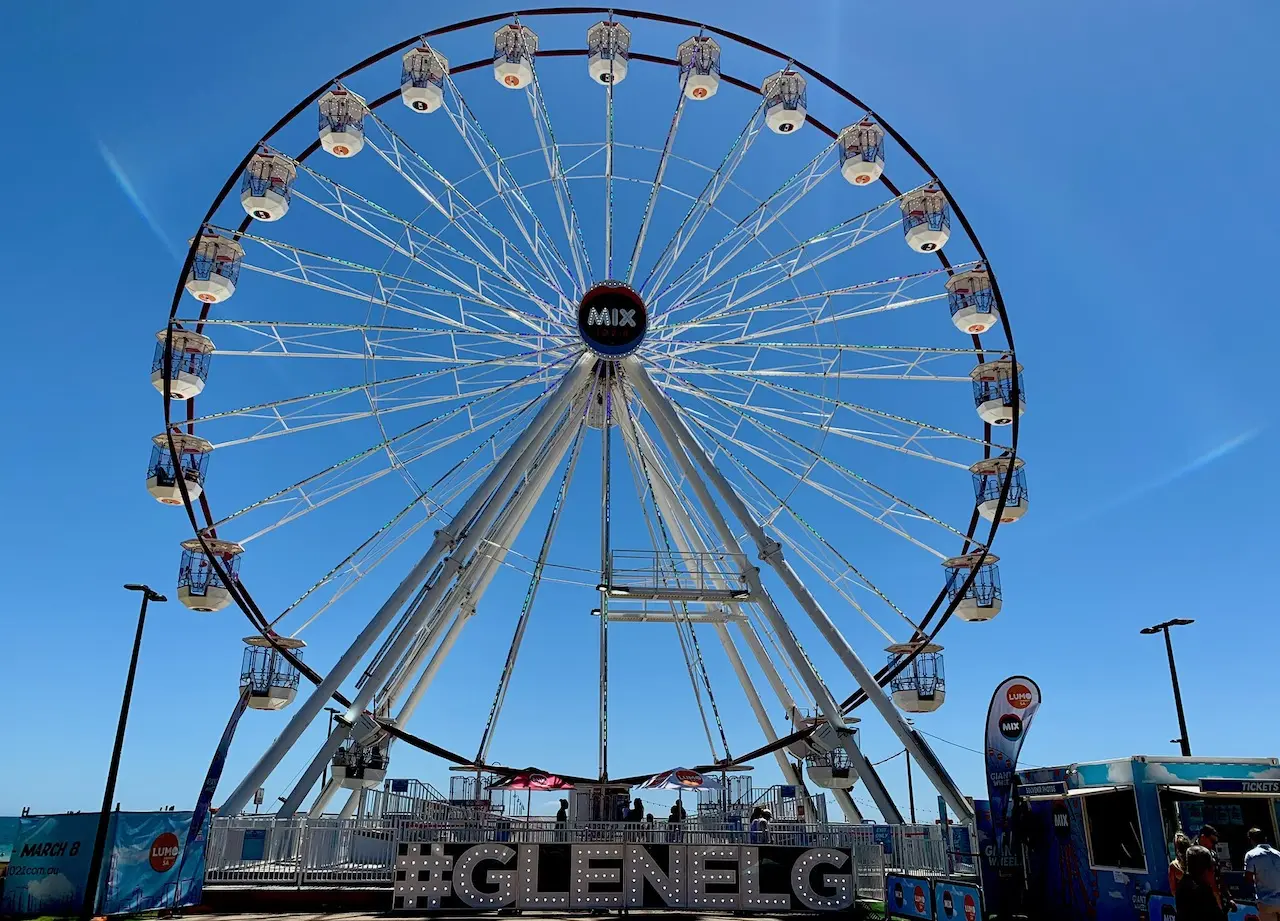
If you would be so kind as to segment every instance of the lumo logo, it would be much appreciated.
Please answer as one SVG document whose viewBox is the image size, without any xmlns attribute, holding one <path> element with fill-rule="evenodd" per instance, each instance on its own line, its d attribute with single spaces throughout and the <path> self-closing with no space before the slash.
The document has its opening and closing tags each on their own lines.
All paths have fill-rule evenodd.
<svg viewBox="0 0 1280 921">
<path fill-rule="evenodd" d="M 1006 695 L 1008 704 L 1018 710 L 1023 710 L 1031 705 L 1033 698 L 1032 692 L 1026 685 L 1018 683 L 1013 685 L 1008 688 Z"/>
<path fill-rule="evenodd" d="M 179 841 L 175 834 L 169 832 L 165 832 L 156 837 L 151 844 L 149 854 L 149 862 L 152 869 L 158 873 L 166 872 L 176 864 L 179 853 Z"/>
</svg>

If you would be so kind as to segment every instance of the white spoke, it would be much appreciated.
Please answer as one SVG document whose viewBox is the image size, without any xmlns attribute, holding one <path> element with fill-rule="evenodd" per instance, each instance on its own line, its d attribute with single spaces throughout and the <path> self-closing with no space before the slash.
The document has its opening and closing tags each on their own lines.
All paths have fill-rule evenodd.
<svg viewBox="0 0 1280 921">
<path fill-rule="evenodd" d="M 760 103 L 685 216 L 641 285 L 641 294 L 648 300 L 654 292 L 662 290 L 666 278 L 675 266 L 707 214 L 714 206 L 721 193 L 731 184 L 733 174 L 741 164 L 764 124 L 764 99 Z"/>
<path fill-rule="evenodd" d="M 507 161 L 497 150 L 451 78 L 446 75 L 444 81 L 446 91 L 444 108 L 468 148 L 471 152 L 519 230 L 533 256 L 539 263 L 546 278 L 552 280 L 562 299 L 580 297 L 575 277 L 513 175 Z"/>
<path fill-rule="evenodd" d="M 685 88 L 687 75 L 681 80 L 678 100 L 664 144 L 651 186 L 644 213 L 630 259 L 625 281 L 628 286 L 633 284 L 642 251 L 659 192 L 663 187 L 663 181 L 686 101 Z"/>
<path fill-rule="evenodd" d="M 945 300 L 947 296 L 944 291 L 912 298 L 900 297 L 904 291 L 925 280 L 947 275 L 946 270 L 941 267 L 926 272 L 795 295 L 747 307 L 710 311 L 694 319 L 666 324 L 661 328 L 665 338 L 674 339 L 681 331 L 714 329 L 735 317 L 744 317 L 740 339 L 744 341 L 771 335 L 783 335 L 799 331 L 807 332 L 816 327 L 836 324 L 847 320 Z M 762 318 L 753 332 L 745 332 L 745 318 Z M 856 299 L 853 306 L 843 306 L 845 297 Z M 893 285 L 893 291 L 876 290 Z"/>
<path fill-rule="evenodd" d="M 698 319 L 705 319 L 747 303 L 781 284 L 794 282 L 796 278 L 878 236 L 899 226 L 896 212 L 897 200 L 895 199 L 839 223 L 774 256 L 760 262 L 682 300 L 676 300 L 661 313 L 654 326 L 670 323 L 674 313 L 702 305 L 706 308 Z"/>
<path fill-rule="evenodd" d="M 569 304 L 556 282 L 528 259 L 523 252 L 494 227 L 485 215 L 476 209 L 462 192 L 374 113 L 369 116 L 380 130 L 388 150 L 375 143 L 369 145 L 433 208 L 484 257 L 489 264 L 525 296 L 547 305 L 546 301 L 535 297 L 534 286 L 542 285 L 554 292 L 562 310 Z"/>
<path fill-rule="evenodd" d="M 604 242 L 605 262 L 605 279 L 613 279 L 613 227 L 614 207 L 613 184 L 614 159 L 614 84 L 611 79 L 606 85 L 606 155 L 604 184 L 605 184 Z"/>
<path fill-rule="evenodd" d="M 455 296 L 467 295 L 471 300 L 485 304 L 496 304 L 502 312 L 535 329 L 544 328 L 538 323 L 559 322 L 552 304 L 501 272 L 469 256 L 435 235 L 303 164 L 299 164 L 299 179 L 306 175 L 320 184 L 319 194 L 312 195 L 299 185 L 294 188 L 293 195 L 425 269 L 447 284 L 446 291 Z M 518 309 L 514 303 L 531 302 L 539 307 L 542 317 L 536 317 Z M 462 276 L 462 271 L 475 276 L 474 284 Z"/>
<path fill-rule="evenodd" d="M 799 171 L 786 180 L 776 191 L 758 205 L 715 244 L 654 297 L 655 301 L 679 303 L 690 298 L 711 278 L 799 202 L 838 167 L 837 145 L 833 141 Z"/>
<path fill-rule="evenodd" d="M 770 465 L 802 481 L 874 521 L 887 527 L 940 558 L 946 558 L 946 554 L 918 541 L 900 528 L 885 521 L 884 515 L 893 514 L 898 517 L 896 510 L 900 507 L 909 511 L 913 517 L 927 521 L 963 540 L 972 540 L 966 534 L 874 482 L 753 417 L 732 403 L 717 400 L 700 392 L 703 396 L 742 418 L 776 443 L 780 443 L 805 457 L 811 471 L 814 465 L 821 465 L 890 501 L 879 516 L 873 515 L 832 488 L 811 479 L 808 474 L 800 475 L 793 469 L 782 463 L 766 449 L 723 433 L 715 434 L 711 421 L 674 400 L 670 401 L 678 413 L 687 418 L 709 435 L 733 458 L 719 438 L 722 437 L 758 457 Z"/>
<path fill-rule="evenodd" d="M 585 292 L 594 278 L 579 219 L 574 206 L 559 148 L 538 77 L 534 55 L 530 53 L 529 62 L 533 76 L 527 91 L 531 116 L 543 151 L 578 280 L 578 289 Z"/>
</svg>

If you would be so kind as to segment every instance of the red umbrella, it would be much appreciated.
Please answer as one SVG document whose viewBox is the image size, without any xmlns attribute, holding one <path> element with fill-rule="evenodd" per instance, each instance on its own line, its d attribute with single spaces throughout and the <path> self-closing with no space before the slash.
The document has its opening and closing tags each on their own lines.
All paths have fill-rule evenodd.
<svg viewBox="0 0 1280 921">
<path fill-rule="evenodd" d="M 501 782 L 490 785 L 490 789 L 515 790 L 523 790 L 529 793 L 527 800 L 526 813 L 530 813 L 531 801 L 531 795 L 533 791 L 554 791 L 574 789 L 574 784 L 557 775 L 547 773 L 531 767 L 514 774 Z"/>
</svg>

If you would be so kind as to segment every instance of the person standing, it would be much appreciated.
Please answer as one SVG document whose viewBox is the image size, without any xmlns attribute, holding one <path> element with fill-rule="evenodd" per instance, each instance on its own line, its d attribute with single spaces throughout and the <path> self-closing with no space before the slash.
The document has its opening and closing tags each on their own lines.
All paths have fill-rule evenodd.
<svg viewBox="0 0 1280 921">
<path fill-rule="evenodd" d="M 1217 853 L 1217 847 L 1219 840 L 1219 834 L 1214 826 L 1206 824 L 1201 827 L 1198 839 L 1198 845 L 1209 851 L 1212 858 L 1213 878 L 1213 888 L 1219 904 L 1228 913 L 1236 908 L 1235 903 L 1223 878 L 1224 869 Z"/>
<path fill-rule="evenodd" d="M 555 818 L 556 828 L 556 833 L 555 837 L 557 841 L 563 841 L 567 840 L 568 809 L 569 804 L 567 799 L 562 798 Z"/>
<path fill-rule="evenodd" d="M 1280 921 L 1280 852 L 1265 841 L 1265 837 L 1260 828 L 1250 828 L 1247 834 L 1251 849 L 1245 854 L 1245 880 L 1254 887 L 1257 904 L 1259 921 Z"/>
<path fill-rule="evenodd" d="M 1178 884 L 1175 896 L 1175 921 L 1226 921 L 1227 915 L 1215 892 L 1214 872 L 1216 863 L 1213 852 L 1201 845 L 1192 845 L 1187 850 L 1185 872 Z"/>
<path fill-rule="evenodd" d="M 1177 892 L 1178 883 L 1185 874 L 1186 868 L 1186 853 L 1191 844 L 1190 839 L 1180 831 L 1175 834 L 1174 842 L 1175 858 L 1170 862 L 1168 870 L 1169 891 L 1172 895 Z"/>
</svg>

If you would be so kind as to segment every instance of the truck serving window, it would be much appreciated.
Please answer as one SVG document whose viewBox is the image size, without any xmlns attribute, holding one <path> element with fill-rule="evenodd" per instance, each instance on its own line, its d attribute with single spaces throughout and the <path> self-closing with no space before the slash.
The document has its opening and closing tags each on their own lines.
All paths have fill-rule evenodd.
<svg viewBox="0 0 1280 921">
<path fill-rule="evenodd" d="M 1087 795 L 1083 797 L 1084 815 L 1091 867 L 1146 872 L 1147 867 L 1140 829 L 1136 797 L 1132 788 Z"/>
</svg>

